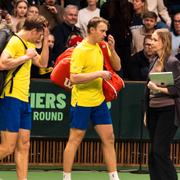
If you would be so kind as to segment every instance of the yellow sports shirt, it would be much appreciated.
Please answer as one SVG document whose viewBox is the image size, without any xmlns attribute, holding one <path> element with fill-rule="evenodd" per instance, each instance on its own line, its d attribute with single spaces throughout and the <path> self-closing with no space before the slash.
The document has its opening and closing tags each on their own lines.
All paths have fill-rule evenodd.
<svg viewBox="0 0 180 180">
<path fill-rule="evenodd" d="M 88 73 L 103 70 L 103 57 L 101 49 L 98 44 L 94 45 L 90 44 L 85 40 L 83 40 L 83 42 L 78 45 L 74 50 L 72 56 L 70 70 L 70 72 L 74 74 L 83 73 Z M 102 87 L 102 78 L 97 78 L 87 83 L 81 84 L 77 84 L 73 85 L 71 100 L 71 105 L 74 106 L 77 104 L 78 106 L 91 107 L 97 106 L 101 104 L 104 100 L 105 99 L 103 94 Z"/>
<path fill-rule="evenodd" d="M 11 82 L 8 83 L 4 90 L 4 92 L 5 96 L 9 96 L 12 97 L 17 98 L 23 101 L 28 102 L 29 91 L 30 79 L 30 72 L 32 61 L 33 60 L 28 60 L 28 61 L 24 63 L 17 73 L 14 78 L 14 82 L 13 86 L 12 93 L 9 93 Z M 13 36 L 8 43 L 4 51 L 8 54 L 14 59 L 15 59 L 26 54 L 26 50 L 23 44 L 19 38 L 15 36 Z M 27 42 L 24 41 L 24 42 L 28 48 L 35 48 L 35 45 L 31 43 Z M 11 77 L 12 72 L 16 69 L 13 69 L 9 71 L 7 76 L 6 83 Z M 1 99 L 3 97 L 2 95 Z"/>
</svg>

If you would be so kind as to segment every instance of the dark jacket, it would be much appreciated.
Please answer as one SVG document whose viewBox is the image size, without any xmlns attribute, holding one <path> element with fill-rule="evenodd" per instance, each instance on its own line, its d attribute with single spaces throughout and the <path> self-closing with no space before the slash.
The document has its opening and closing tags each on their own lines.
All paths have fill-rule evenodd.
<svg viewBox="0 0 180 180">
<path fill-rule="evenodd" d="M 165 71 L 172 71 L 174 79 L 174 86 L 169 86 L 168 89 L 170 96 L 172 96 L 175 100 L 175 110 L 176 108 L 175 117 L 175 124 L 176 126 L 180 126 L 180 61 L 175 57 L 171 56 L 168 60 L 166 64 L 165 65 Z"/>
<path fill-rule="evenodd" d="M 146 81 L 147 79 L 149 67 L 149 59 L 144 55 L 144 51 L 143 50 L 137 53 L 132 56 L 129 64 L 129 80 L 142 81 Z"/>
<path fill-rule="evenodd" d="M 52 34 L 54 35 L 55 39 L 54 49 L 55 57 L 59 57 L 57 56 L 62 53 L 66 48 L 66 44 L 69 36 L 72 32 L 79 33 L 80 33 L 79 27 L 78 29 L 76 26 L 70 26 L 64 22 L 61 24 L 60 24 L 53 29 Z"/>
</svg>

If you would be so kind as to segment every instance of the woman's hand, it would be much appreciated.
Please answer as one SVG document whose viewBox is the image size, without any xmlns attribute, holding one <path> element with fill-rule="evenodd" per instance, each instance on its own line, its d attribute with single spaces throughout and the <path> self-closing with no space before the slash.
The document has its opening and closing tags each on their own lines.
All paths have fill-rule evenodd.
<svg viewBox="0 0 180 180">
<path fill-rule="evenodd" d="M 160 93 L 159 87 L 154 83 L 151 81 L 150 80 L 147 86 L 154 94 L 159 93 Z"/>
</svg>

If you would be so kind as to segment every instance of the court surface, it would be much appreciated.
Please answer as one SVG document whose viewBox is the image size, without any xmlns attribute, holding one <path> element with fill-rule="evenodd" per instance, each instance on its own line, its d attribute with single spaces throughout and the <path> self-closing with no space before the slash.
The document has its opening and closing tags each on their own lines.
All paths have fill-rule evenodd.
<svg viewBox="0 0 180 180">
<path fill-rule="evenodd" d="M 72 174 L 72 179 L 75 180 L 108 180 L 108 176 L 106 172 L 98 171 L 74 171 Z M 28 180 L 62 180 L 62 171 L 42 171 L 33 170 L 29 171 Z M 149 175 L 147 174 L 138 174 L 127 172 L 119 172 L 119 177 L 120 175 L 121 180 L 149 180 Z M 1 171 L 0 169 L 0 180 L 16 180 L 16 173 L 14 170 L 8 171 Z M 178 173 L 178 179 L 180 180 L 180 173 Z"/>
</svg>

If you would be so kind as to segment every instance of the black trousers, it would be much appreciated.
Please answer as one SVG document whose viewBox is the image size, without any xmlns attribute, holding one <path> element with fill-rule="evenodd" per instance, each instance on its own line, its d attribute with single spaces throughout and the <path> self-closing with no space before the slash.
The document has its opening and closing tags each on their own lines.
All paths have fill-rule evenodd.
<svg viewBox="0 0 180 180">
<path fill-rule="evenodd" d="M 166 106 L 168 107 L 156 108 L 150 108 L 148 111 L 148 121 L 147 126 L 148 128 L 151 141 L 151 149 L 149 155 L 149 165 L 150 179 L 153 180 L 178 180 L 177 176 L 176 171 L 171 160 L 170 159 L 170 143 L 171 143 L 176 132 L 177 128 L 174 124 L 175 112 L 175 106 Z"/>
</svg>

